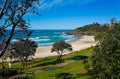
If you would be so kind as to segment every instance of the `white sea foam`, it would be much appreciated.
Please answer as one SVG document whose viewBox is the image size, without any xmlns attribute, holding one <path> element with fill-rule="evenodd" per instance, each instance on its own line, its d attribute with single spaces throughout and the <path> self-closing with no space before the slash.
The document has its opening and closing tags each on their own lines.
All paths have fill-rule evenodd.
<svg viewBox="0 0 120 79">
<path fill-rule="evenodd" d="M 31 38 L 29 39 L 37 42 L 43 42 L 50 41 L 50 39 L 41 39 L 38 37 L 34 37 L 36 38 Z M 12 42 L 16 42 L 18 40 L 16 39 L 12 39 Z"/>
<path fill-rule="evenodd" d="M 55 32 L 52 34 L 61 34 L 61 32 Z"/>
<path fill-rule="evenodd" d="M 39 36 L 39 38 L 49 38 L 49 36 Z"/>
<path fill-rule="evenodd" d="M 30 39 L 34 41 L 37 42 L 38 45 L 40 46 L 48 46 L 48 45 L 51 45 L 54 44 L 54 41 L 65 40 L 66 42 L 74 41 L 76 39 L 76 36 L 75 35 L 67 35 L 67 34 L 65 34 L 65 32 L 57 32 L 58 31 L 49 34 L 51 34 L 45 35 L 43 34 L 43 35 L 39 35 L 37 37 L 32 37 Z M 18 41 L 16 39 L 13 39 L 12 41 L 15 42 L 15 41 Z M 44 36 L 43 35 L 44 35 Z M 50 36 L 49 36 L 50 35 Z M 51 42 L 52 41 L 52 42 Z"/>
<path fill-rule="evenodd" d="M 38 42 L 42 41 L 40 42 L 45 41 L 49 41 L 51 39 L 41 39 L 37 37 L 33 38 L 29 38 L 34 41 Z"/>
<path fill-rule="evenodd" d="M 16 39 L 12 39 L 12 42 L 16 42 L 17 40 Z"/>
<path fill-rule="evenodd" d="M 49 36 L 38 36 L 40 37 L 36 37 L 34 38 L 40 39 L 45 38 L 49 38 Z"/>
<path fill-rule="evenodd" d="M 64 38 L 68 39 L 76 37 L 74 35 L 70 35 L 62 34 L 61 37 Z"/>
<path fill-rule="evenodd" d="M 64 41 L 68 42 L 71 42 L 76 40 L 76 38 L 72 38 L 71 39 L 67 39 Z"/>
<path fill-rule="evenodd" d="M 48 46 L 54 44 L 54 42 L 50 42 L 52 43 L 40 43 L 37 45 L 42 46 Z"/>
</svg>

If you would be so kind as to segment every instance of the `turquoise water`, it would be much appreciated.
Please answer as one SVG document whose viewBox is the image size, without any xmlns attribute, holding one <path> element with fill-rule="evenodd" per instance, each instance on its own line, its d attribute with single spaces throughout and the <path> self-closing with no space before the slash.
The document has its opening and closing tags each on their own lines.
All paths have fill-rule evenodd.
<svg viewBox="0 0 120 79">
<path fill-rule="evenodd" d="M 68 35 L 64 33 L 67 32 L 72 31 L 70 30 L 33 30 L 32 34 L 30 38 L 30 39 L 36 41 L 39 46 L 45 46 L 52 45 L 52 44 L 61 40 L 65 40 L 67 42 L 73 41 L 77 39 L 78 38 L 74 35 Z M 15 40 L 14 38 L 13 40 Z"/>
</svg>

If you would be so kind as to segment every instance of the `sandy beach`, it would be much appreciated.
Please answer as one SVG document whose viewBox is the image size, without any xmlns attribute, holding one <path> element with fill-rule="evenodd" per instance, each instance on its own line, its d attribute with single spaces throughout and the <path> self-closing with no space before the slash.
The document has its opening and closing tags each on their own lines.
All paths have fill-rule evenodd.
<svg viewBox="0 0 120 79">
<path fill-rule="evenodd" d="M 72 45 L 73 49 L 72 53 L 73 51 L 78 51 L 92 46 L 96 45 L 96 43 L 94 39 L 94 36 L 85 36 L 87 35 L 80 37 L 79 39 L 75 41 L 70 43 Z M 52 54 L 51 51 L 52 46 L 39 46 L 36 51 L 35 56 L 32 57 L 35 58 L 44 58 L 45 57 L 58 55 L 54 52 Z M 72 52 L 66 52 L 65 54 L 71 53 Z"/>
</svg>

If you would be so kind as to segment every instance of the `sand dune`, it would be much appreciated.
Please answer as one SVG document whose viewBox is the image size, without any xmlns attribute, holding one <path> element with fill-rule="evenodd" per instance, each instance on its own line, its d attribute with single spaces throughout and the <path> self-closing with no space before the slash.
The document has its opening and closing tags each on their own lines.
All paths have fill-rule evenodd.
<svg viewBox="0 0 120 79">
<path fill-rule="evenodd" d="M 96 42 L 94 40 L 94 36 L 83 36 L 77 40 L 73 42 L 71 42 L 72 48 L 73 46 L 73 51 L 78 51 L 82 49 L 83 49 L 96 45 Z M 50 56 L 53 56 L 58 55 L 54 52 L 52 53 L 50 52 L 52 47 L 53 46 L 39 46 L 37 49 L 36 54 L 35 52 L 35 56 L 32 57 L 37 58 L 42 58 Z M 66 52 L 65 54 L 72 53 L 70 52 Z"/>
</svg>

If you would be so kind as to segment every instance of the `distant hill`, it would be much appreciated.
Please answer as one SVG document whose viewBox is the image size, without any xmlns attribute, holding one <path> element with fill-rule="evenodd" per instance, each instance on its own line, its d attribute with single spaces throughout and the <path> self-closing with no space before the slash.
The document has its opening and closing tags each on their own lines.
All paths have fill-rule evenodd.
<svg viewBox="0 0 120 79">
<path fill-rule="evenodd" d="M 97 33 L 101 32 L 105 32 L 108 28 L 109 25 L 105 24 L 103 25 L 96 23 L 92 23 L 94 24 L 90 24 L 77 28 L 71 32 L 71 34 L 80 35 L 95 35 Z"/>
</svg>

